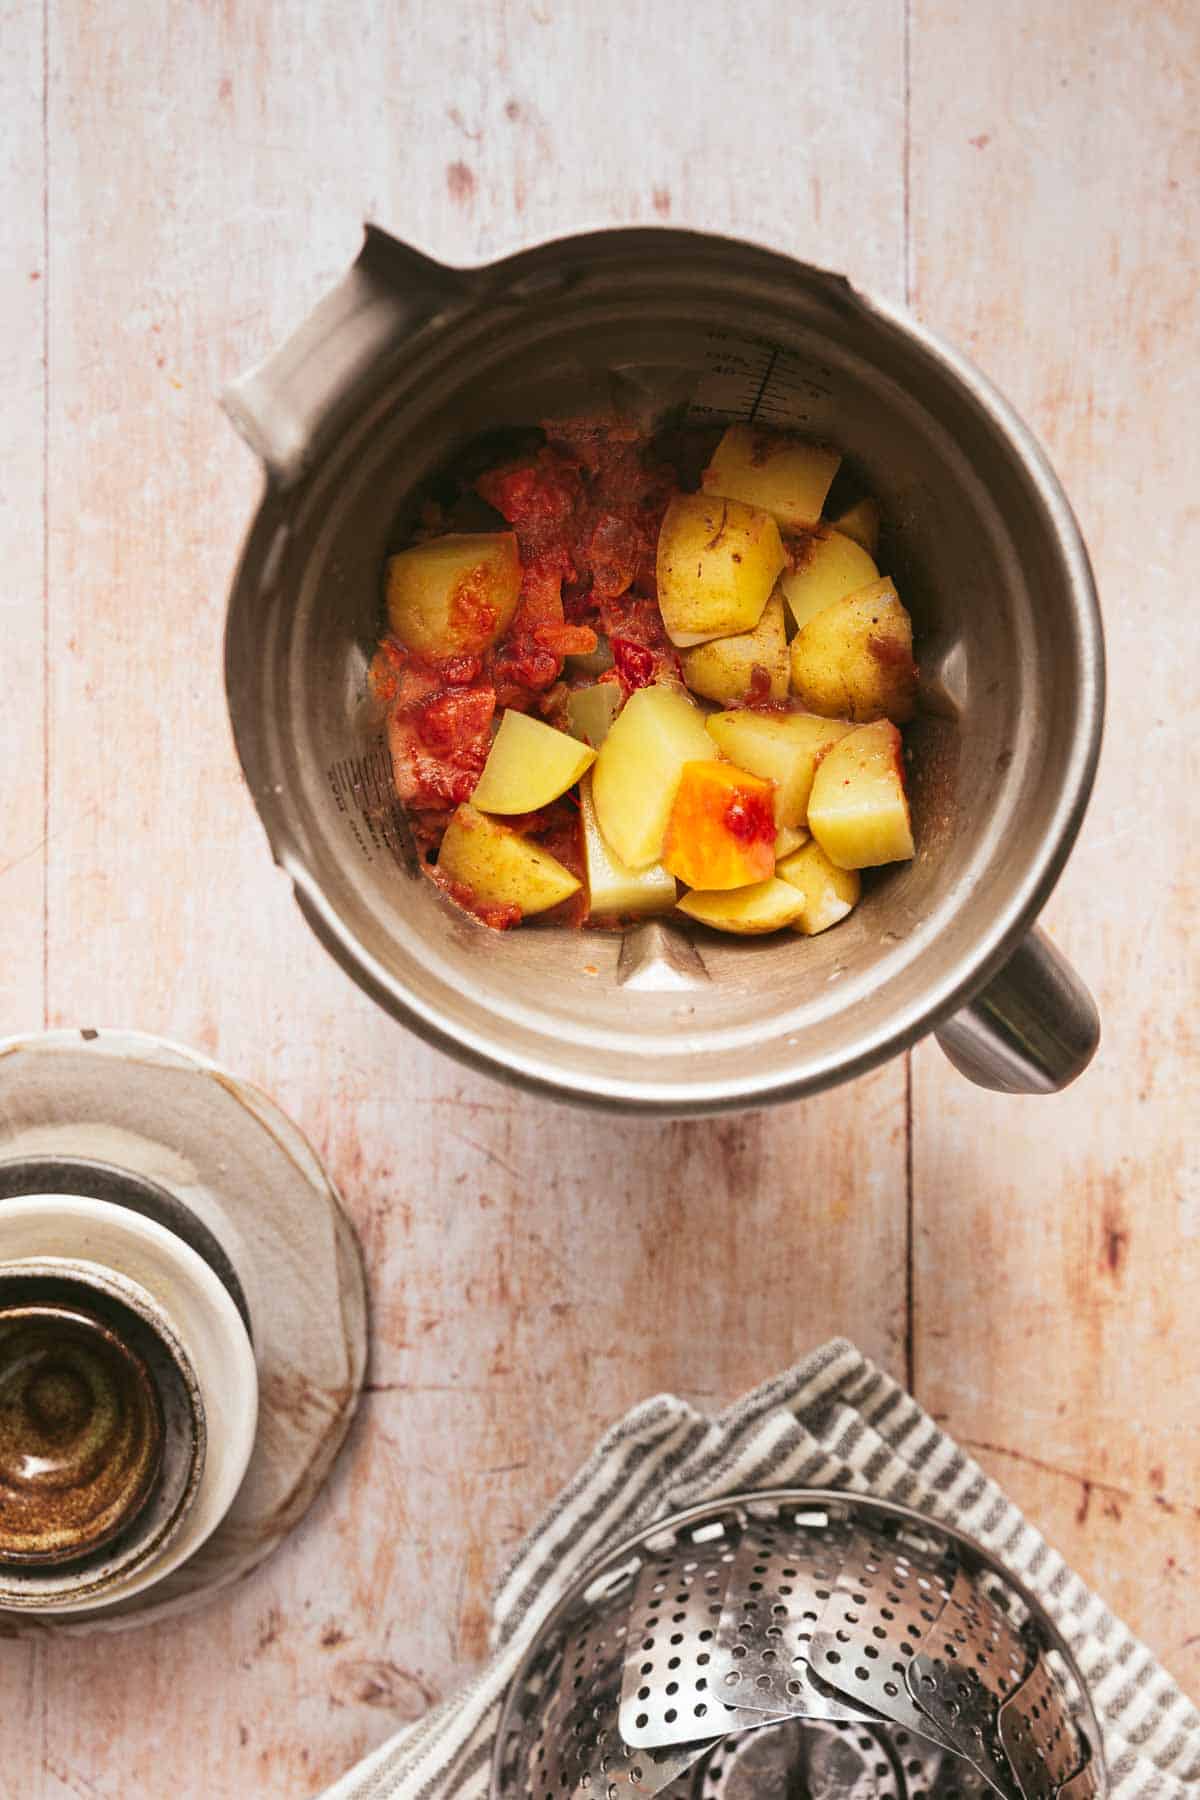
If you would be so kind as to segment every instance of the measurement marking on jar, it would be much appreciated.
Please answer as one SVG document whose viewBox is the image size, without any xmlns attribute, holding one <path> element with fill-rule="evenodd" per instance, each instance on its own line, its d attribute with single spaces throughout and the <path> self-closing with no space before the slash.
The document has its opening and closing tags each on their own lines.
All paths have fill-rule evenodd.
<svg viewBox="0 0 1200 1800">
<path fill-rule="evenodd" d="M 749 422 L 753 422 L 757 414 L 765 392 L 773 374 L 779 355 L 778 347 L 772 349 L 749 415 Z"/>
<path fill-rule="evenodd" d="M 687 411 L 695 420 L 738 419 L 751 424 L 757 419 L 781 428 L 828 429 L 831 423 L 833 399 L 832 371 L 826 364 L 805 362 L 796 354 L 766 340 L 734 338 L 718 331 L 708 335 L 704 370 Z"/>
<path fill-rule="evenodd" d="M 393 787 L 390 755 L 381 742 L 375 749 L 359 756 L 341 759 L 327 768 L 327 778 L 332 797 L 365 859 L 373 862 L 377 853 L 405 863 L 405 828 Z"/>
</svg>

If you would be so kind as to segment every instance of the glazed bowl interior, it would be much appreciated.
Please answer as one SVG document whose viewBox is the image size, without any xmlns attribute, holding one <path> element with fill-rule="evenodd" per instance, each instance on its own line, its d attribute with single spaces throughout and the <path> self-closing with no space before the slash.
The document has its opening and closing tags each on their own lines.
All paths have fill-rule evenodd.
<svg viewBox="0 0 1200 1800">
<path fill-rule="evenodd" d="M 0 1305 L 80 1308 L 110 1330 L 142 1362 L 157 1395 L 163 1441 L 156 1476 L 145 1500 L 120 1531 L 93 1549 L 47 1561 L 0 1561 L 0 1610 L 75 1611 L 101 1602 L 118 1584 L 136 1580 L 164 1556 L 182 1532 L 202 1481 L 207 1453 L 207 1420 L 195 1369 L 185 1346 L 144 1286 L 88 1261 L 49 1255 L 19 1258 L 0 1264 Z M 79 1474 L 86 1470 L 86 1458 L 81 1458 Z"/>
<path fill-rule="evenodd" d="M 297 495 L 265 504 L 243 570 L 229 646 L 258 713 L 250 775 L 276 847 L 321 935 L 383 1001 L 459 1052 L 573 1096 L 686 1110 L 800 1093 L 881 1059 L 953 1009 L 996 966 L 1042 901 L 1065 851 L 1063 809 L 1081 786 L 1078 701 L 1087 653 L 1069 597 L 1074 527 L 1056 486 L 1000 403 L 962 380 L 940 350 L 828 278 L 807 284 L 780 258 L 715 277 L 713 260 L 629 256 L 552 280 L 556 264 L 524 258 L 451 318 L 422 329 L 379 377 L 369 403 Z M 390 787 L 383 721 L 367 690 L 367 669 L 380 632 L 382 565 L 403 539 L 421 484 L 482 433 L 615 407 L 650 426 L 672 412 L 705 423 L 744 417 L 835 441 L 884 510 L 880 559 L 915 617 L 923 712 L 909 734 L 917 858 L 870 877 L 862 904 L 845 923 L 817 938 L 730 939 L 675 919 L 616 934 L 536 924 L 498 937 L 457 912 L 417 870 Z"/>
</svg>

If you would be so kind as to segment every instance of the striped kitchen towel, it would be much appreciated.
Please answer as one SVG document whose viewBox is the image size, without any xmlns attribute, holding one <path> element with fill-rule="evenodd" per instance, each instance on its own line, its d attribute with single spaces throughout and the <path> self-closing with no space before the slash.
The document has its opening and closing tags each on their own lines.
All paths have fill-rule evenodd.
<svg viewBox="0 0 1200 1800">
<path fill-rule="evenodd" d="M 896 1383 L 846 1341 L 833 1341 L 712 1420 L 673 1396 L 658 1396 L 639 1405 L 611 1429 L 524 1544 L 504 1577 L 495 1601 L 492 1661 L 462 1691 L 374 1753 L 326 1793 L 327 1800 L 482 1800 L 488 1793 L 492 1747 L 502 1696 L 529 1643 L 558 1599 L 584 1568 L 633 1531 L 682 1508 L 730 1493 L 783 1485 L 845 1488 L 898 1501 L 959 1526 L 991 1550 L 1036 1592 L 1074 1649 L 1100 1718 L 1115 1800 L 1200 1800 L 1200 1715 L 1171 1678 L 1026 1521 L 1005 1495 Z"/>
</svg>

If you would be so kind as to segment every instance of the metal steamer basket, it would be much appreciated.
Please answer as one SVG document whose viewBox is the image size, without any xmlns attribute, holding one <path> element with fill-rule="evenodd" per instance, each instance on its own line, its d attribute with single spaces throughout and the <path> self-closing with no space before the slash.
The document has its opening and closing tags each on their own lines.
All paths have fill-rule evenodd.
<svg viewBox="0 0 1200 1800">
<path fill-rule="evenodd" d="M 494 1753 L 491 1800 L 651 1800 L 969 1800 L 995 1792 L 1007 1800 L 1096 1800 L 1108 1791 L 1097 1719 L 1070 1649 L 1038 1600 L 981 1546 L 953 1528 L 890 1502 L 824 1490 L 775 1490 L 700 1505 L 636 1534 L 587 1572 L 558 1604 L 530 1648 L 506 1695 Z"/>
<path fill-rule="evenodd" d="M 278 353 L 225 397 L 230 414 L 263 461 L 267 481 L 231 596 L 226 637 L 226 685 L 239 756 L 274 852 L 318 936 L 366 991 L 410 1027 L 471 1063 L 550 1095 L 632 1110 L 682 1115 L 796 1097 L 864 1071 L 932 1030 L 959 1069 L 984 1085 L 1021 1093 L 1058 1090 L 1085 1068 L 1099 1037 L 1091 996 L 1033 924 L 1072 846 L 1093 781 L 1103 710 L 1103 648 L 1090 569 L 1070 508 L 1036 443 L 982 375 L 913 321 L 834 275 L 742 243 L 666 229 L 573 237 L 478 269 L 451 270 L 373 230 L 352 272 Z M 421 877 L 392 784 L 384 721 L 368 693 L 367 668 L 380 631 L 382 566 L 413 526 L 423 485 L 499 430 L 613 411 L 643 426 L 747 420 L 835 440 L 866 489 L 880 498 L 888 534 L 883 557 L 915 619 L 922 681 L 920 717 L 909 732 L 917 859 L 874 876 L 862 902 L 839 928 L 801 943 L 791 933 L 735 942 L 681 920 L 651 921 L 619 935 L 532 924 L 497 941 Z"/>
</svg>

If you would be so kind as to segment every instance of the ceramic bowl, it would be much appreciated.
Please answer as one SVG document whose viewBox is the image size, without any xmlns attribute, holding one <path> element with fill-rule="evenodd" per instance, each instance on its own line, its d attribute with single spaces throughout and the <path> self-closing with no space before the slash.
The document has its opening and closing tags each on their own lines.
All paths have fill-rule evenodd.
<svg viewBox="0 0 1200 1800">
<path fill-rule="evenodd" d="M 161 1579 L 192 1555 L 218 1526 L 235 1498 L 253 1449 L 258 1417 L 258 1383 L 255 1356 L 245 1322 L 226 1286 L 202 1256 L 169 1229 L 122 1206 L 65 1193 L 7 1198 L 0 1205 L 0 1283 L 36 1277 L 110 1290 L 123 1301 L 148 1308 L 158 1331 L 172 1333 L 194 1373 L 196 1404 L 191 1417 L 203 1419 L 205 1451 L 194 1489 L 169 1531 L 155 1540 L 152 1554 L 94 1573 L 81 1570 L 77 1585 L 50 1593 L 46 1578 L 38 1595 L 32 1570 L 16 1577 L 11 1566 L 0 1577 L 0 1606 L 29 1606 L 81 1612 L 126 1598 Z"/>
<path fill-rule="evenodd" d="M 0 1309 L 0 1563 L 51 1566 L 89 1554 L 131 1528 L 154 1490 L 161 1470 L 164 1432 L 163 1408 L 148 1364 L 126 1335 L 88 1309 L 66 1298 L 33 1300 Z"/>
<path fill-rule="evenodd" d="M 0 1519 L 0 1606 L 39 1611 L 74 1609 L 98 1601 L 169 1552 L 198 1496 L 206 1462 L 207 1430 L 205 1411 L 195 1367 L 178 1334 L 145 1287 L 99 1264 L 65 1257 L 27 1258 L 0 1263 L 0 1416 L 8 1416 L 8 1482 L 0 1470 Z M 122 1443 L 121 1415 L 141 1412 L 140 1396 L 149 1390 L 150 1433 L 156 1438 L 149 1456 Z M 24 1366 L 12 1337 L 32 1315 L 43 1322 L 41 1340 L 25 1347 Z M 39 1384 L 54 1406 L 72 1408 L 74 1419 L 37 1419 Z M 38 1435 L 60 1447 L 59 1467 L 37 1467 L 48 1462 Z M 105 1391 L 114 1378 L 124 1378 L 119 1396 Z M 83 1322 L 67 1339 L 72 1321 Z"/>
</svg>

